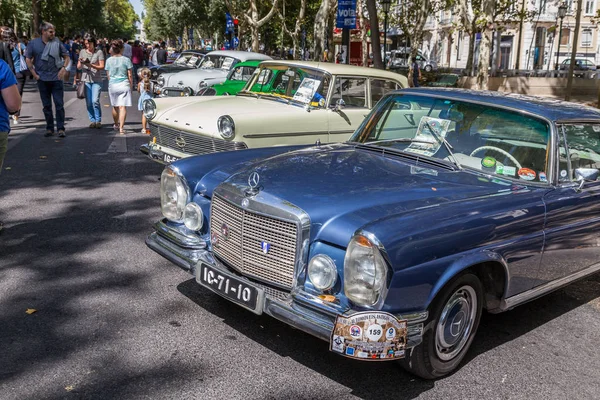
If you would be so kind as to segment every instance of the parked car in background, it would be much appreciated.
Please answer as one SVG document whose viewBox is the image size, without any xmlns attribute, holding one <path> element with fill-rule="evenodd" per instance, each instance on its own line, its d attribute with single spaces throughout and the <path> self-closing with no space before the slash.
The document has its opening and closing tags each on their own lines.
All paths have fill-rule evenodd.
<svg viewBox="0 0 600 400">
<path fill-rule="evenodd" d="M 246 84 L 252 77 L 255 71 L 258 67 L 261 61 L 246 61 L 238 64 L 232 69 L 224 82 L 213 86 L 200 89 L 195 96 L 234 95 L 244 88 Z M 166 97 L 169 94 L 165 94 Z"/>
<path fill-rule="evenodd" d="M 244 89 L 235 96 L 197 96 L 185 98 L 164 98 L 145 101 L 144 112 L 148 119 L 151 136 L 150 143 L 143 145 L 140 150 L 157 162 L 167 163 L 193 155 L 250 148 L 299 144 L 339 142 L 347 140 L 362 121 L 371 108 L 389 91 L 408 86 L 406 78 L 400 74 L 368 68 L 338 64 L 294 61 L 271 61 L 262 62 Z"/>
<path fill-rule="evenodd" d="M 409 58 L 410 48 L 404 49 L 392 50 L 386 58 L 388 59 L 388 68 L 391 69 L 408 68 L 409 64 Z M 430 72 L 438 69 L 437 63 L 433 60 L 427 59 L 420 50 L 419 50 L 415 58 L 420 67 L 423 71 Z"/>
<path fill-rule="evenodd" d="M 585 58 L 575 58 L 574 71 L 596 71 L 596 65 L 591 61 Z M 569 70 L 570 68 L 571 62 L 570 58 L 564 60 L 559 66 L 559 70 Z"/>
<path fill-rule="evenodd" d="M 457 87 L 460 76 L 456 74 L 446 73 L 441 74 L 437 74 L 434 76 L 434 80 L 426 82 L 423 86 L 434 87 Z"/>
<path fill-rule="evenodd" d="M 188 158 L 166 167 L 161 177 L 161 207 L 163 216 L 145 242 L 151 249 L 193 275 L 198 284 L 256 314 L 266 314 L 328 342 L 331 352 L 356 360 L 371 361 L 399 360 L 404 368 L 421 377 L 434 380 L 458 369 L 474 340 L 483 310 L 493 313 L 504 312 L 600 270 L 600 220 L 597 216 L 600 203 L 600 111 L 588 107 L 502 93 L 421 88 L 404 90 L 385 95 L 347 143 L 309 147 L 271 147 Z M 574 332 L 586 321 L 563 321 Z"/>
<path fill-rule="evenodd" d="M 175 60 L 170 65 L 169 63 L 150 67 L 151 71 L 151 79 L 155 84 L 158 78 L 158 77 L 165 73 L 175 73 L 181 71 L 198 68 L 200 65 L 204 57 L 206 52 L 198 50 L 186 50 L 179 54 Z"/>
<path fill-rule="evenodd" d="M 167 73 L 160 75 L 155 86 L 155 93 L 162 97 L 167 96 L 172 97 L 193 96 L 201 89 L 212 86 L 225 81 L 230 71 L 240 62 L 252 60 L 271 60 L 269 56 L 259 53 L 240 51 L 212 51 L 205 55 L 198 68 L 174 73 Z"/>
</svg>

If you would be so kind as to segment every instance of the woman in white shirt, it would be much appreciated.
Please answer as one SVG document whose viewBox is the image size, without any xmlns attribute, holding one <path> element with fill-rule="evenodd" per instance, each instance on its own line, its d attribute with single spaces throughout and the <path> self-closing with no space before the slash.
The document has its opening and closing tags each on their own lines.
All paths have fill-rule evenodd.
<svg viewBox="0 0 600 400">
<path fill-rule="evenodd" d="M 113 40 L 111 44 L 111 56 L 106 62 L 105 68 L 109 79 L 109 86 L 108 88 L 110 101 L 113 107 L 112 112 L 114 123 L 114 128 L 119 130 L 120 134 L 125 134 L 124 125 L 127 113 L 126 108 L 132 106 L 131 93 L 131 89 L 133 86 L 133 78 L 132 73 L 133 65 L 130 59 L 122 55 L 123 47 L 123 42 L 120 40 Z"/>
</svg>

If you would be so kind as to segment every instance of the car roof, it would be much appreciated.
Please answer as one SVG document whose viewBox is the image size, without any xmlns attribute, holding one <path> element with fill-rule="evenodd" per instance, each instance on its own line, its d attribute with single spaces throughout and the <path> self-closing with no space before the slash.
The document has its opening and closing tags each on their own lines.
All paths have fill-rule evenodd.
<svg viewBox="0 0 600 400">
<path fill-rule="evenodd" d="M 406 79 L 405 76 L 394 72 L 372 68 L 362 67 L 345 64 L 340 64 L 325 62 L 299 61 L 292 60 L 271 60 L 263 63 L 267 64 L 271 64 L 304 67 L 318 69 L 328 72 L 333 75 L 341 75 L 360 76 L 391 79 L 398 81 L 402 81 Z"/>
<path fill-rule="evenodd" d="M 248 60 L 239 63 L 235 65 L 235 67 L 244 66 L 251 66 L 256 67 L 262 62 L 264 61 L 260 60 Z"/>
<path fill-rule="evenodd" d="M 555 122 L 589 122 L 600 123 L 600 110 L 584 105 L 560 100 L 552 98 L 548 98 L 511 93 L 507 93 L 494 91 L 480 91 L 464 89 L 450 88 L 408 88 L 399 90 L 400 93 L 407 94 L 427 95 L 451 99 L 461 101 L 468 101 L 481 103 L 492 106 L 501 106 L 538 115 Z"/>
<path fill-rule="evenodd" d="M 208 55 L 218 55 L 235 58 L 241 61 L 254 60 L 271 60 L 272 58 L 264 54 L 260 53 L 242 51 L 228 50 L 216 50 L 208 53 Z"/>
</svg>

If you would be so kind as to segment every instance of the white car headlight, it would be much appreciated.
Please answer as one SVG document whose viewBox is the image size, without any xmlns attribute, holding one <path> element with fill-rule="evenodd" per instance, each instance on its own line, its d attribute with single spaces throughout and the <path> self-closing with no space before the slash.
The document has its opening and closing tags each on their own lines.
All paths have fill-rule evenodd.
<svg viewBox="0 0 600 400">
<path fill-rule="evenodd" d="M 318 254 L 309 261 L 308 268 L 308 275 L 310 280 L 317 289 L 322 290 L 327 290 L 332 288 L 335 284 L 337 280 L 337 269 L 333 260 L 329 256 L 322 254 Z"/>
<path fill-rule="evenodd" d="M 157 85 L 162 87 L 163 86 L 165 85 L 165 77 L 162 75 L 157 78 Z"/>
<path fill-rule="evenodd" d="M 166 218 L 174 222 L 183 222 L 184 218 L 184 213 L 189 197 L 189 189 L 187 184 L 181 176 L 171 167 L 166 167 L 162 173 L 161 178 L 161 211 Z"/>
<path fill-rule="evenodd" d="M 189 229 L 193 231 L 198 231 L 202 228 L 203 224 L 203 214 L 202 210 L 198 204 L 191 202 L 186 205 L 184 210 L 183 221 L 185 226 Z"/>
<path fill-rule="evenodd" d="M 205 81 L 201 81 L 199 84 L 199 88 L 203 88 L 208 86 L 206 82 Z"/>
<path fill-rule="evenodd" d="M 235 136 L 235 125 L 233 120 L 229 115 L 224 115 L 219 118 L 217 122 L 218 130 L 220 134 L 224 139 L 229 140 L 233 139 Z"/>
<path fill-rule="evenodd" d="M 355 235 L 351 240 L 347 249 L 344 262 L 344 291 L 349 300 L 360 306 L 373 306 L 378 302 L 381 296 L 385 294 L 387 282 L 387 274 L 388 268 L 379 248 L 372 240 L 362 235 Z"/>
<path fill-rule="evenodd" d="M 143 101 L 143 112 L 146 117 L 148 120 L 152 120 L 156 115 L 156 104 L 153 99 L 148 99 Z"/>
</svg>

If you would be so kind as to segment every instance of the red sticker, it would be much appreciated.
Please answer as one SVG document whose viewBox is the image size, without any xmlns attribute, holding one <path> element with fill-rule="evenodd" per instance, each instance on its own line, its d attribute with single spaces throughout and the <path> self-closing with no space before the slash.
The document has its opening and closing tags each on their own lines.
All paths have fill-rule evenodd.
<svg viewBox="0 0 600 400">
<path fill-rule="evenodd" d="M 521 179 L 529 181 L 536 179 L 536 173 L 534 170 L 527 168 L 522 168 L 518 170 L 518 175 Z"/>
</svg>

